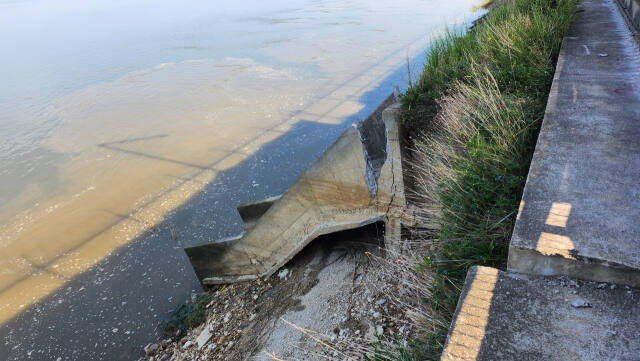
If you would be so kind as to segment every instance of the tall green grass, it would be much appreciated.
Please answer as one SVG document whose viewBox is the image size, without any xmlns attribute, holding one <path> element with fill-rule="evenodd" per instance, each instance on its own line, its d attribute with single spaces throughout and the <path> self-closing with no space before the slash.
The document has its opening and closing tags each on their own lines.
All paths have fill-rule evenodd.
<svg viewBox="0 0 640 361">
<path fill-rule="evenodd" d="M 433 280 L 428 297 L 424 299 L 424 308 L 428 315 L 418 338 L 407 344 L 400 342 L 380 343 L 368 358 L 372 360 L 439 360 L 467 270 L 471 265 L 483 265 L 501 268 L 505 266 L 508 245 L 553 77 L 555 64 L 562 40 L 573 16 L 576 0 L 512 0 L 499 3 L 470 31 L 464 34 L 449 33 L 431 46 L 422 77 L 401 97 L 405 108 L 404 119 L 410 129 L 421 133 L 413 146 L 415 151 L 412 167 L 415 198 L 427 223 L 435 225 L 424 254 L 419 255 L 418 272 L 429 272 Z"/>
</svg>

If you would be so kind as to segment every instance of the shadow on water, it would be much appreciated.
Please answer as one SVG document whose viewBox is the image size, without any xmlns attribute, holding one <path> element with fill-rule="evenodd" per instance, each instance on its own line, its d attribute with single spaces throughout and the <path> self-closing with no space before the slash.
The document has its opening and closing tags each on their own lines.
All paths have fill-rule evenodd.
<svg viewBox="0 0 640 361">
<path fill-rule="evenodd" d="M 127 360 L 143 357 L 142 346 L 160 336 L 159 322 L 168 316 L 168 311 L 189 297 L 192 292 L 200 292 L 201 288 L 182 247 L 240 234 L 243 224 L 236 210 L 237 204 L 282 194 L 323 151 L 350 125 L 367 117 L 392 91 L 394 84 L 406 84 L 406 66 L 400 66 L 372 89 L 356 99 L 364 106 L 359 112 L 348 117 L 341 123 L 334 125 L 318 123 L 316 119 L 306 119 L 298 122 L 290 129 L 260 148 L 257 152 L 231 168 L 218 172 L 215 178 L 153 229 L 140 235 L 111 254 L 89 270 L 70 280 L 55 292 L 25 310 L 0 328 L 0 354 L 10 360 L 101 360 Z M 166 162 L 184 162 L 137 152 L 136 156 Z M 98 145 L 114 150 L 123 150 L 120 143 L 136 141 L 132 139 L 119 142 Z M 216 169 L 214 164 L 206 167 L 198 166 L 194 169 Z M 421 54 L 414 62 L 422 60 Z M 162 134 L 153 137 L 171 136 Z M 191 181 L 183 178 L 181 182 Z"/>
</svg>

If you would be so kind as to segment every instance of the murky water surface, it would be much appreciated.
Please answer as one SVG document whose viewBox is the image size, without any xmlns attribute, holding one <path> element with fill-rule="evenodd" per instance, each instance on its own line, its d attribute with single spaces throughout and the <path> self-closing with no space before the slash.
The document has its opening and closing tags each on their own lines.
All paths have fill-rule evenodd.
<svg viewBox="0 0 640 361">
<path fill-rule="evenodd" d="M 0 0 L 0 154 L 0 325 L 0 352 L 14 359 L 129 359 L 141 351 L 138 344 L 154 336 L 157 319 L 199 287 L 181 247 L 239 233 L 241 226 L 234 208 L 238 203 L 280 194 L 349 124 L 363 118 L 398 85 L 403 88 L 407 81 L 407 57 L 415 76 L 430 38 L 449 25 L 474 18 L 475 0 L 445 1 L 428 0 L 248 1 L 15 1 Z"/>
</svg>

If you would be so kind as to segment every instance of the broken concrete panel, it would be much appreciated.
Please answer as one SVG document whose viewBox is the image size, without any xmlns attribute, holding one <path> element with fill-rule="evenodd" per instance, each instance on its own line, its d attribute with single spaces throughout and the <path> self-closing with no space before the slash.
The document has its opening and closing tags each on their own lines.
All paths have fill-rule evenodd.
<svg viewBox="0 0 640 361">
<path fill-rule="evenodd" d="M 611 360 L 637 360 L 640 353 L 640 339 L 637 334 L 640 327 L 640 304 L 636 301 L 640 290 L 627 288 L 620 285 L 578 281 L 562 277 L 545 277 L 506 272 L 486 267 L 471 267 L 468 273 L 458 303 L 442 355 L 441 361 L 485 361 L 494 360 L 509 361 L 536 360 L 558 361 L 575 360 L 588 361 Z"/>
<path fill-rule="evenodd" d="M 378 185 L 378 180 L 383 166 L 387 159 L 387 130 L 381 117 L 371 117 L 358 124 L 358 131 L 362 145 L 366 168 L 365 177 L 368 188 L 372 198 L 377 197 Z"/>
<path fill-rule="evenodd" d="M 405 205 L 405 200 L 397 120 L 400 106 L 392 104 L 394 99 L 390 96 L 375 112 L 358 126 L 349 127 L 305 172 L 286 193 L 272 202 L 263 201 L 247 206 L 238 207 L 244 221 L 253 222 L 253 227 L 245 227 L 246 231 L 241 237 L 221 242 L 185 248 L 197 275 L 204 284 L 216 284 L 247 280 L 270 275 L 292 258 L 309 243 L 320 235 L 356 228 L 379 221 L 385 221 L 385 240 L 388 247 L 397 247 L 400 239 L 401 215 Z"/>
<path fill-rule="evenodd" d="M 620 283 L 640 287 L 640 182 L 640 128 L 637 123 L 640 118 L 640 51 L 614 1 L 590 1 L 583 2 L 570 31 L 571 36 L 564 39 L 542 126 L 534 154 L 509 249 L 508 269 L 518 272 L 551 275 L 563 274 L 578 278 Z"/>
</svg>

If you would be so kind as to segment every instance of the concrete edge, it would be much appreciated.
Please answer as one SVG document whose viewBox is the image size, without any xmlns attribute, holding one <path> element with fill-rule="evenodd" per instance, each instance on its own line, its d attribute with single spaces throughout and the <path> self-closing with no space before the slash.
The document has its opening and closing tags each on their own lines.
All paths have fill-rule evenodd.
<svg viewBox="0 0 640 361">
<path fill-rule="evenodd" d="M 538 135 L 525 181 L 520 201 L 520 207 L 518 211 L 509 242 L 508 264 L 511 263 L 511 248 L 514 248 L 514 239 L 518 244 L 518 239 L 525 239 L 519 235 L 521 234 L 520 227 L 520 216 L 523 209 L 523 202 L 526 196 L 530 191 L 532 174 L 531 169 L 536 166 L 536 162 L 542 161 L 538 159 L 542 153 L 539 148 L 543 146 L 541 143 L 541 138 L 549 126 L 549 118 L 555 110 L 555 104 L 552 96 L 558 92 L 558 88 L 559 76 L 564 66 L 564 59 L 566 54 L 567 44 L 567 37 L 564 36 L 559 51 L 551 87 L 548 96 L 542 121 Z"/>
<path fill-rule="evenodd" d="M 260 278 L 267 278 L 274 274 L 279 269 L 292 259 L 297 254 L 312 241 L 318 237 L 339 231 L 354 229 L 362 227 L 376 222 L 383 221 L 382 217 L 375 217 L 362 222 L 352 223 L 337 223 L 327 227 L 317 227 L 309 233 L 303 242 L 299 243 L 297 247 L 293 249 L 286 257 L 282 257 L 281 260 L 266 271 L 259 274 L 251 275 L 240 275 L 236 276 L 232 275 L 224 277 L 209 277 L 203 278 L 202 283 L 208 285 L 224 284 L 238 282 L 254 280 Z M 385 221 L 385 233 L 387 227 Z"/>
<path fill-rule="evenodd" d="M 236 208 L 243 222 L 243 227 L 245 233 L 252 228 L 263 214 L 278 200 L 283 196 L 281 195 L 271 197 L 253 202 L 239 204 Z"/>
<path fill-rule="evenodd" d="M 640 287 L 640 271 L 615 263 L 586 257 L 576 256 L 571 256 L 574 258 L 567 258 L 561 255 L 546 255 L 534 250 L 519 248 L 521 247 L 509 247 L 509 251 L 507 269 L 509 272 L 530 273 L 543 276 L 560 276 L 565 275 L 574 278 L 599 282 L 607 282 L 626 285 L 633 287 Z"/>
<path fill-rule="evenodd" d="M 460 360 L 462 359 L 475 360 L 480 349 L 481 343 L 478 343 L 476 339 L 470 338 L 461 343 L 452 340 L 453 336 L 456 332 L 456 326 L 458 321 L 462 321 L 459 317 L 463 307 L 465 306 L 465 301 L 471 290 L 473 284 L 480 274 L 486 273 L 491 277 L 497 277 L 499 270 L 494 268 L 481 266 L 471 266 L 468 270 L 451 322 L 444 345 L 440 360 L 443 361 L 448 361 L 453 358 Z M 452 357 L 450 353 L 452 349 L 455 349 L 456 356 Z M 463 345 L 462 349 L 456 349 L 459 345 Z M 460 352 L 466 353 L 463 355 L 457 355 Z M 490 303 L 490 299 L 487 303 Z"/>
</svg>

